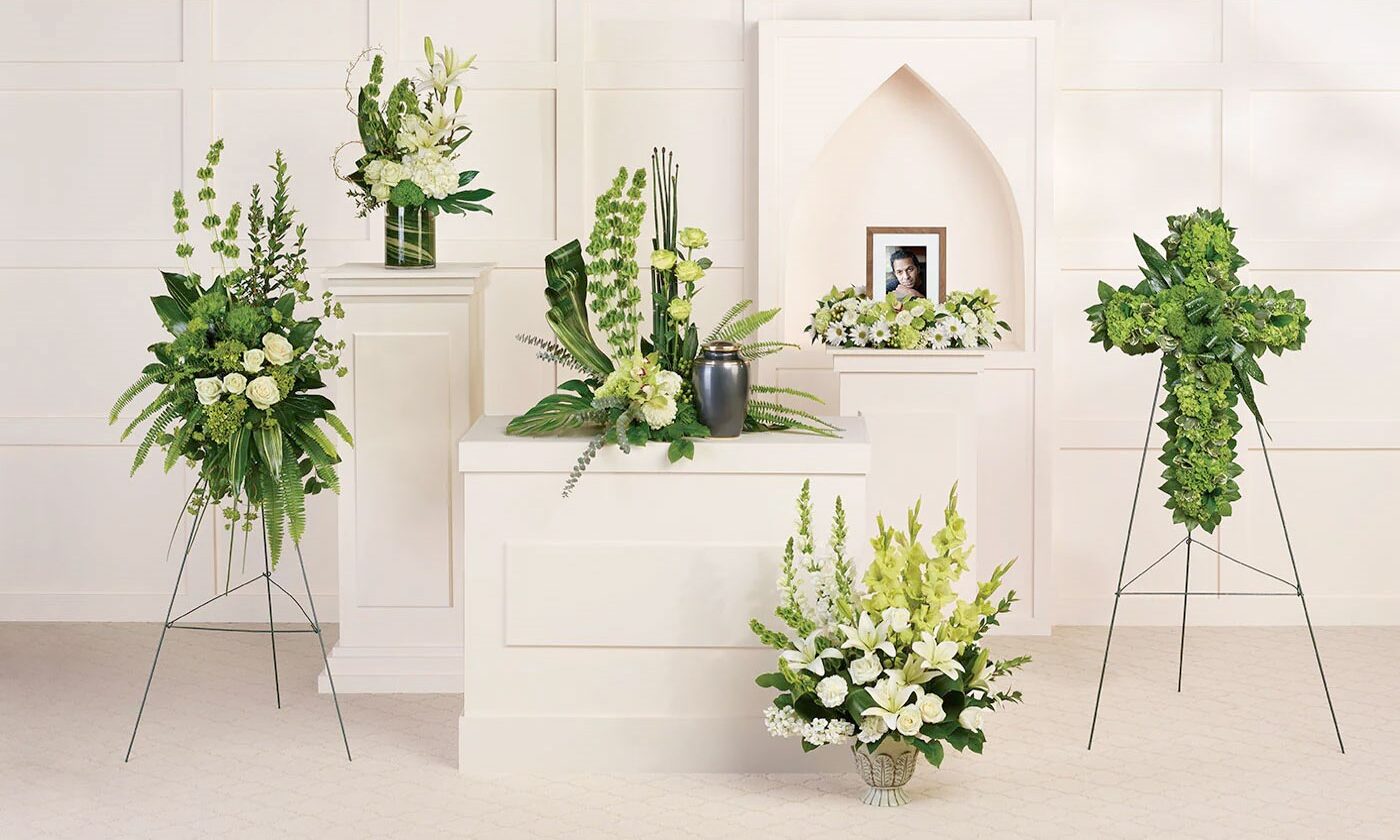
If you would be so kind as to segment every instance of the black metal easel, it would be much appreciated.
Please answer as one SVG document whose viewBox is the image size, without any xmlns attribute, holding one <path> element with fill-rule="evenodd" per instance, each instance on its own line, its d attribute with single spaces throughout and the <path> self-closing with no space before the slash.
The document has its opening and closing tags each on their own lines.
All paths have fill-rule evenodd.
<svg viewBox="0 0 1400 840">
<path fill-rule="evenodd" d="M 1290 581 L 1232 557 L 1195 538 L 1192 529 L 1173 547 L 1127 582 L 1123 582 L 1133 526 L 1149 449 L 1151 435 L 1165 368 L 1164 363 L 1159 369 L 1133 500 L 1103 660 L 1087 748 L 1092 749 L 1093 742 L 1119 600 L 1123 595 L 1170 596 L 1181 597 L 1183 606 L 1179 653 L 1177 691 L 1181 692 L 1188 598 L 1195 596 L 1297 596 L 1300 600 L 1340 750 L 1344 755 L 1345 749 L 1301 584 L 1296 561 L 1289 536 L 1262 426 L 1256 419 L 1256 425 L 1294 576 Z M 1258 592 L 1192 592 L 1188 586 L 1192 545 L 1199 546 L 1228 561 L 1279 582 L 1288 587 L 1288 591 Z M 1185 581 L 1182 591 L 1129 591 L 1128 587 L 1175 552 L 1185 544 Z"/>
<path fill-rule="evenodd" d="M 264 572 L 230 589 L 226 578 L 224 591 L 176 617 L 171 618 L 180 583 L 201 524 L 210 505 L 207 498 L 197 509 L 183 513 L 176 526 L 176 533 L 187 512 L 191 515 L 192 522 L 152 664 L 124 761 L 129 761 L 166 634 L 169 629 L 254 633 L 268 634 L 271 642 L 275 691 L 277 707 L 281 708 L 276 642 L 276 635 L 294 633 L 315 633 L 319 642 L 340 729 L 348 760 L 352 758 L 325 647 L 321 626 L 318 620 L 303 557 L 298 543 L 293 542 L 306 591 L 310 613 L 294 596 L 272 577 L 265 524 L 262 529 L 264 564 Z M 265 581 L 268 607 L 268 629 L 224 627 L 178 623 L 198 610 L 259 580 Z M 298 608 L 309 624 L 307 628 L 276 630 L 273 621 L 272 587 L 285 594 Z M 229 568 L 231 572 L 233 539 L 231 535 Z M 199 487 L 189 497 L 194 499 Z"/>
</svg>

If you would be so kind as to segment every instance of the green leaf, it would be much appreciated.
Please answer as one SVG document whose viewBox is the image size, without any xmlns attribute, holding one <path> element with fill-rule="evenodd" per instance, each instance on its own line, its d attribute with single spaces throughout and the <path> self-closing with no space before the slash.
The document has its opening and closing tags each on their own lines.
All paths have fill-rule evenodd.
<svg viewBox="0 0 1400 840">
<path fill-rule="evenodd" d="M 601 379 L 613 370 L 613 363 L 598 347 L 592 336 L 588 318 L 587 299 L 587 271 L 579 240 L 573 240 L 548 255 L 545 260 L 547 312 L 546 319 L 559 342 L 581 363 Z"/>
<path fill-rule="evenodd" d="M 321 325 L 320 318 L 310 318 L 293 325 L 288 334 L 288 341 L 298 350 L 304 350 L 310 347 Z"/>
<path fill-rule="evenodd" d="M 165 284 L 170 296 L 176 303 L 182 311 L 187 321 L 190 309 L 201 295 L 198 285 L 187 276 L 173 272 L 161 271 Z"/>
<path fill-rule="evenodd" d="M 1098 296 L 1100 303 L 1107 303 L 1114 293 L 1114 289 L 1110 285 L 1103 281 L 1099 281 L 1097 288 Z"/>
<path fill-rule="evenodd" d="M 262 461 L 275 478 L 279 477 L 283 462 L 283 435 L 281 427 L 274 418 L 266 423 L 258 426 L 254 433 Z"/>
<path fill-rule="evenodd" d="M 479 175 L 479 171 L 473 170 L 460 172 L 458 186 L 461 187 L 467 185 Z"/>
<path fill-rule="evenodd" d="M 914 745 L 923 755 L 929 763 L 936 767 L 940 766 L 944 756 L 944 750 L 941 742 L 936 740 L 925 742 L 918 739 L 910 739 Z"/>
<path fill-rule="evenodd" d="M 109 425 L 115 423 L 121 411 L 126 407 L 142 392 L 152 384 L 156 382 L 156 374 L 152 372 L 145 372 L 117 398 L 109 412 Z"/>
<path fill-rule="evenodd" d="M 668 448 L 668 459 L 672 464 L 683 458 L 694 459 L 695 446 L 693 441 L 687 438 L 682 438 L 671 442 Z"/>
<path fill-rule="evenodd" d="M 229 466 L 228 471 L 230 492 L 234 497 L 238 496 L 245 477 L 248 473 L 251 430 L 244 424 L 238 428 L 230 437 L 227 449 Z"/>
<path fill-rule="evenodd" d="M 157 296 L 151 298 L 151 302 L 164 326 L 172 335 L 178 335 L 185 331 L 188 321 L 188 314 L 176 301 L 172 296 Z"/>
<path fill-rule="evenodd" d="M 1165 287 L 1165 282 L 1171 275 L 1171 266 L 1164 256 L 1154 247 L 1139 236 L 1134 235 L 1134 240 L 1138 250 L 1154 277 L 1148 277 L 1147 281 L 1152 287 L 1154 291 L 1162 291 Z"/>
<path fill-rule="evenodd" d="M 571 393 L 555 393 L 542 398 L 536 405 L 508 423 L 506 429 L 507 434 L 515 435 L 536 436 L 577 428 L 587 424 L 598 423 L 606 419 L 605 413 L 593 408 L 592 401 Z"/>
<path fill-rule="evenodd" d="M 780 672 L 771 672 L 759 676 L 755 679 L 755 683 L 760 687 L 771 688 L 781 691 L 789 691 L 791 686 L 786 678 Z"/>
</svg>

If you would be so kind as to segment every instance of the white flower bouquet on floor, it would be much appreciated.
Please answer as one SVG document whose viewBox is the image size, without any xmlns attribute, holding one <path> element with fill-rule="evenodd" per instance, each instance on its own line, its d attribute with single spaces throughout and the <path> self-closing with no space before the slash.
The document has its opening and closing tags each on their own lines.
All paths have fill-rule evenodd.
<svg viewBox="0 0 1400 840">
<path fill-rule="evenodd" d="M 882 298 L 866 297 L 854 288 L 833 289 L 821 298 L 806 331 L 813 332 L 813 339 L 832 347 L 913 350 L 988 347 L 1011 327 L 996 317 L 997 297 L 986 289 L 950 292 L 942 303 L 922 298 L 899 299 L 892 293 Z"/>
<path fill-rule="evenodd" d="M 982 752 L 986 714 L 1003 703 L 1021 702 L 1020 691 L 998 691 L 992 684 L 1030 660 L 1024 656 L 996 661 L 979 642 L 1016 600 L 1015 591 L 993 600 L 1014 560 L 998 567 L 967 601 L 955 592 L 956 583 L 968 567 L 965 522 L 957 511 L 956 484 L 949 496 L 944 525 L 927 545 L 920 543 L 919 504 L 910 511 L 904 532 L 879 521 L 872 562 L 858 583 L 846 548 L 847 526 L 841 501 L 838 497 L 828 546 L 818 551 L 812 534 L 810 485 L 805 483 L 798 502 L 798 534 L 788 541 L 778 585 L 781 602 L 775 612 L 794 635 L 770 629 L 754 618 L 750 626 L 763 643 L 779 651 L 778 670 L 758 676 L 756 683 L 780 692 L 764 714 L 768 730 L 774 737 L 799 737 L 806 751 L 828 744 L 847 744 L 872 754 L 890 739 L 910 745 L 938 767 L 947 746 Z"/>
</svg>

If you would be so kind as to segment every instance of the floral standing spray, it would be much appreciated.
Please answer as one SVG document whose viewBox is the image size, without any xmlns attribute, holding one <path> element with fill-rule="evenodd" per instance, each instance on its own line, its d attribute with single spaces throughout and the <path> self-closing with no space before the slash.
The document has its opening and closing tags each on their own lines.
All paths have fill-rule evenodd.
<svg viewBox="0 0 1400 840">
<path fill-rule="evenodd" d="M 156 446 L 163 451 L 166 472 L 182 459 L 198 469 L 199 478 L 185 506 L 192 515 L 220 505 L 230 523 L 241 520 L 246 533 L 260 514 L 274 566 L 280 554 L 285 534 L 297 543 L 305 532 L 305 495 L 339 489 L 336 446 L 320 423 L 350 444 L 351 436 L 328 398 L 315 392 L 324 388 L 323 373 L 346 374 L 338 356 L 345 343 L 321 336 L 322 318 L 344 317 L 340 305 L 324 292 L 320 317 L 297 317 L 297 304 L 311 301 L 304 247 L 306 226 L 296 224 L 288 193 L 290 178 L 280 150 L 275 157 L 272 205 L 264 206 L 259 185 L 253 185 L 246 219 L 247 265 L 239 265 L 242 204 L 234 202 L 223 217 L 215 210 L 214 172 L 223 150 L 222 139 L 213 144 L 199 173 L 203 228 L 211 234 L 210 250 L 219 260 L 219 273 L 207 282 L 190 266 L 195 247 L 187 240 L 191 210 L 181 190 L 173 198 L 178 256 L 184 261 L 184 273 L 162 271 L 167 293 L 150 299 L 169 337 L 148 347 L 155 359 L 111 407 L 109 423 L 149 387 L 160 386 L 157 396 L 126 424 L 123 440 L 149 421 L 138 445 L 132 467 L 133 475 Z"/>
<path fill-rule="evenodd" d="M 986 289 L 950 292 L 942 303 L 920 298 L 898 299 L 892 293 L 880 299 L 867 298 L 854 288 L 833 289 L 820 299 L 807 330 L 813 334 L 813 340 L 834 347 L 855 347 L 935 350 L 980 347 L 988 347 L 1010 329 L 1009 324 L 996 318 L 997 297 Z"/>
<path fill-rule="evenodd" d="M 435 53 L 431 38 L 424 38 L 424 51 L 428 64 L 415 79 L 405 78 L 396 83 L 382 103 L 379 99 L 384 79 L 384 55 L 374 50 L 367 83 L 359 89 L 352 111 L 356 116 L 363 153 L 351 174 L 341 176 L 355 187 L 348 193 L 355 201 L 362 217 L 382 205 L 386 207 L 386 265 L 393 267 L 429 267 L 435 265 L 435 216 L 439 213 L 464 214 L 470 212 L 492 212 L 482 202 L 493 194 L 493 190 L 467 187 L 479 173 L 475 170 L 457 171 L 458 148 L 473 134 L 461 112 L 464 94 L 458 80 L 473 67 L 474 55 L 461 60 L 451 47 Z M 362 57 L 351 64 L 351 73 Z"/>
<path fill-rule="evenodd" d="M 757 684 L 780 692 L 765 712 L 766 727 L 774 737 L 800 737 L 804 751 L 828 744 L 846 744 L 871 754 L 887 742 L 899 742 L 921 753 L 936 767 L 944 757 L 944 745 L 981 753 L 987 713 L 1001 704 L 1021 701 L 1020 691 L 999 691 L 993 683 L 1030 660 L 1023 656 L 996 661 L 980 640 L 1017 599 L 1013 590 L 997 600 L 995 594 L 1014 561 L 998 566 L 970 600 L 959 597 L 954 586 L 968 567 L 965 522 L 957 511 L 956 485 L 944 510 L 945 524 L 926 545 L 920 542 L 919 504 L 910 511 L 904 532 L 879 521 L 873 560 L 858 583 L 846 545 L 847 527 L 844 509 L 838 497 L 828 545 L 818 550 L 813 532 L 809 482 L 798 497 L 798 534 L 788 541 L 778 582 L 780 601 L 776 613 L 793 635 L 771 629 L 755 618 L 750 626 L 761 641 L 779 652 L 778 670 L 757 677 Z"/>
<path fill-rule="evenodd" d="M 547 319 L 556 340 L 524 335 L 517 338 L 536 348 L 538 357 L 577 374 L 507 425 L 508 434 L 547 435 L 580 428 L 597 430 L 566 479 L 564 495 L 568 497 L 593 458 L 606 445 L 615 444 L 625 452 L 649 442 L 666 442 L 670 462 L 694 457 L 694 439 L 710 435 L 698 418 L 688 376 L 702 340 L 693 318 L 693 303 L 711 261 L 695 254 L 710 244 L 703 229 L 678 227 L 676 196 L 678 170 L 669 154 L 662 150 L 653 153 L 652 166 L 655 228 L 651 258 L 652 335 L 643 337 L 637 241 L 645 214 L 646 171 L 621 169 L 595 205 L 595 223 L 586 251 L 576 239 L 545 257 Z M 821 401 L 805 391 L 753 384 L 745 426 L 750 431 L 790 429 L 825 435 L 835 434 L 835 427 L 809 412 L 779 402 L 779 395 Z M 749 339 L 780 310 L 752 310 L 751 300 L 741 300 L 730 307 L 704 340 L 735 342 L 745 360 L 759 359 L 794 345 L 778 341 Z M 594 324 L 603 334 L 606 351 L 593 339 Z"/>
</svg>

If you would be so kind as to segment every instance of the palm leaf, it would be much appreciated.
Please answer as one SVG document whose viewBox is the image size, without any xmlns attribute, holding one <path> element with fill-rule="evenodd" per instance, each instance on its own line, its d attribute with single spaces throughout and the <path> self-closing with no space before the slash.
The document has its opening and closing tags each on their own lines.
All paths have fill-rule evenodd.
<svg viewBox="0 0 1400 840">
<path fill-rule="evenodd" d="M 549 305 L 546 318 L 559 342 L 576 359 L 587 367 L 590 372 L 601 378 L 613 370 L 612 362 L 598 347 L 592 336 L 587 313 L 587 271 L 579 240 L 572 240 L 545 257 L 546 287 L 545 293 Z"/>
</svg>

